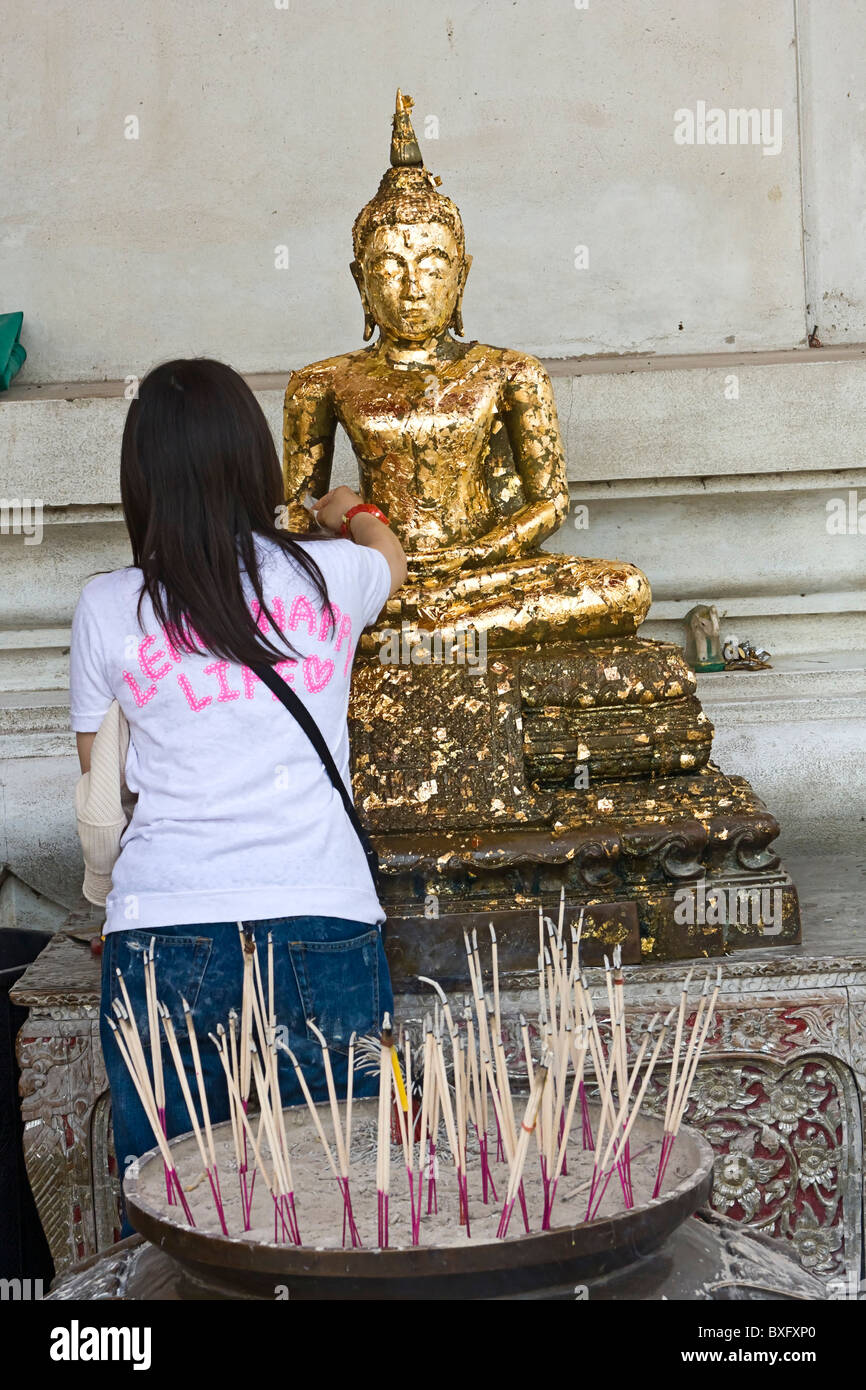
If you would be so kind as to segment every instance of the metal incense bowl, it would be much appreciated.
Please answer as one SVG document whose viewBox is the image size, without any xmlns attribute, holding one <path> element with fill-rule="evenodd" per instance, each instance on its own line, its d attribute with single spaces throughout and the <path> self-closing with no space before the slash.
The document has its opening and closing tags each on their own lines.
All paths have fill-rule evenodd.
<svg viewBox="0 0 866 1390">
<path fill-rule="evenodd" d="M 708 1199 L 712 1185 L 713 1153 L 708 1143 L 695 1130 L 682 1126 L 676 1142 L 677 1165 L 688 1174 L 658 1198 L 582 1223 L 499 1239 L 473 1239 L 460 1245 L 345 1249 L 258 1242 L 247 1236 L 222 1236 L 211 1206 L 207 1230 L 185 1226 L 182 1216 L 169 1217 L 152 1203 L 155 1173 L 162 1182 L 162 1161 L 156 1148 L 131 1166 L 123 1183 L 129 1218 L 136 1229 L 180 1266 L 185 1298 L 273 1299 L 279 1296 L 292 1300 L 479 1299 L 526 1295 L 574 1284 L 588 1284 L 651 1253 Z M 649 1144 L 654 1156 L 662 1145 L 662 1120 L 641 1114 L 631 1134 L 632 1153 Z M 357 1121 L 375 1113 L 377 1100 L 355 1103 Z M 213 1127 L 217 1145 L 231 1136 L 229 1123 Z M 402 1174 L 395 1150 L 392 1201 Z M 330 1132 L 328 1106 L 320 1107 L 326 1133 Z M 300 1190 L 298 1212 L 303 1237 L 303 1194 Z M 511 1231 L 523 1231 L 515 1208 Z M 173 1152 L 190 1142 L 183 1137 L 172 1142 Z M 286 1110 L 286 1117 L 299 1124 L 299 1111 Z"/>
</svg>

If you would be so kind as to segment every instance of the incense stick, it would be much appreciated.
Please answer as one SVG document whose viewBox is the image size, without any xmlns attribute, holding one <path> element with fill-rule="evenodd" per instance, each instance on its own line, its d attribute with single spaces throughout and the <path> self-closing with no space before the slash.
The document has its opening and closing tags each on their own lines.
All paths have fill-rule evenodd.
<svg viewBox="0 0 866 1390">
<path fill-rule="evenodd" d="M 637 1118 L 660 1052 L 673 1011 L 671 1010 L 660 1030 L 659 1037 L 645 1071 L 644 1078 L 627 1122 L 620 1143 L 620 1147 L 626 1143 Z M 630 1081 L 625 1102 L 626 1106 L 638 1071 L 639 1063 L 643 1055 L 643 1050 L 641 1050 Z M 598 1196 L 592 1216 L 597 1215 L 610 1176 L 609 1172 L 604 1186 Z M 647 1028 L 647 1038 L 651 1034 L 659 1016 L 657 1013 Z M 601 1165 L 602 1171 L 610 1154 L 610 1145 Z M 617 1129 L 621 1122 L 618 1116 Z M 611 1134 L 611 1143 L 616 1135 Z M 612 1166 L 610 1172 L 614 1171 Z"/>
<path fill-rule="evenodd" d="M 709 984 L 709 974 L 705 979 L 704 987 L 696 1015 L 678 1087 L 671 1109 L 670 1117 L 666 1122 L 653 1196 L 659 1195 L 667 1167 L 689 1098 L 692 1086 L 710 1025 L 712 1020 L 721 986 L 721 966 L 717 967 L 716 983 L 698 1036 L 698 1029 Z"/>
<path fill-rule="evenodd" d="M 203 1166 L 207 1175 L 218 1217 L 223 1234 L 228 1235 L 224 1211 L 215 1176 L 215 1163 L 212 1167 L 210 1156 L 206 1150 L 200 1127 L 185 1068 L 168 1008 L 164 1003 L 157 1001 L 157 1006 L 181 1090 Z"/>
<path fill-rule="evenodd" d="M 281 1142 L 280 1123 L 276 1111 L 281 1112 L 279 1092 L 274 1093 L 273 1078 L 266 1075 L 270 1068 L 270 1059 L 266 1056 L 264 1069 L 260 1062 L 258 1050 L 253 1042 L 251 1046 L 251 1063 L 261 1110 L 261 1116 L 270 1149 L 273 1171 L 273 1182 L 269 1184 L 274 1204 L 274 1241 L 278 1242 L 280 1226 L 284 1237 L 288 1234 L 293 1243 L 301 1244 L 297 1225 L 291 1169 L 287 1149 Z"/>
<path fill-rule="evenodd" d="M 550 1187 L 549 1197 L 545 1214 L 549 1230 L 559 1179 L 566 1170 L 566 1152 L 573 1121 L 576 1102 L 582 1091 L 584 1066 L 588 1044 L 588 1034 L 583 1027 L 574 1048 L 574 1077 L 558 1153 Z"/>
<path fill-rule="evenodd" d="M 162 1129 L 157 1111 L 156 1102 L 148 1080 L 140 1074 L 129 1050 L 127 1041 L 123 1036 L 122 1031 L 110 1016 L 106 1014 L 106 1020 L 116 1041 L 151 1128 L 165 1166 L 169 1172 L 173 1189 L 177 1196 L 188 1225 L 194 1227 L 195 1223 L 170 1150 L 166 1136 Z"/>
<path fill-rule="evenodd" d="M 520 1186 L 530 1136 L 535 1127 L 541 1098 L 548 1079 L 549 1054 L 545 1051 L 535 1072 L 532 1090 L 524 1113 L 505 1199 L 497 1232 L 498 1238 L 502 1239 L 506 1237 L 516 1196 Z"/>
<path fill-rule="evenodd" d="M 330 1057 L 330 1051 L 326 1038 L 313 1021 L 308 1019 L 307 1024 L 320 1043 L 328 1093 L 340 1171 L 341 1185 L 344 1203 L 344 1219 L 343 1242 L 344 1246 L 347 1224 L 350 1234 L 352 1247 L 355 1248 L 361 1244 L 353 1212 L 350 1189 L 348 1154 L 343 1131 Z"/>
<path fill-rule="evenodd" d="M 227 1049 L 222 1046 L 218 1037 L 209 1032 L 208 1036 L 215 1046 L 222 1065 L 229 1093 L 233 1098 L 238 1118 L 245 1140 L 250 1143 L 257 1166 L 256 1171 L 261 1170 L 275 1205 L 279 1205 L 279 1193 L 273 1178 L 268 1176 L 268 1169 L 264 1162 L 257 1139 L 251 1124 L 238 1086 L 232 1074 Z M 250 1230 L 251 1198 L 250 1207 L 244 1211 L 244 1230 Z M 250 1074 L 252 1077 L 252 1051 L 249 1056 L 250 1064 Z"/>
<path fill-rule="evenodd" d="M 378 1209 L 378 1248 L 387 1248 L 389 1232 L 388 1212 L 390 1183 L 390 1111 L 393 1075 L 390 1058 L 390 1045 L 392 1041 L 391 1016 L 387 1011 L 383 1017 L 380 1048 L 379 1103 L 377 1134 L 377 1187 Z"/>
<path fill-rule="evenodd" d="M 164 1134 L 166 1130 L 165 1092 L 161 1050 L 159 1023 L 157 1015 L 154 958 L 155 937 L 151 936 L 149 947 L 143 951 L 143 960 L 148 1027 L 150 1038 L 153 1075 L 153 1086 L 157 1107 L 157 1111 Z M 169 1204 L 174 1203 L 174 1194 L 168 1170 L 165 1170 L 166 1193 Z"/>
</svg>

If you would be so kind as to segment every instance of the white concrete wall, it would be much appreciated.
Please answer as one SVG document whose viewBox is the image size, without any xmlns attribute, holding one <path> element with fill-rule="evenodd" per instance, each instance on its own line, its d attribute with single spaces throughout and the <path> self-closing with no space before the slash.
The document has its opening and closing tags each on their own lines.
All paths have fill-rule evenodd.
<svg viewBox="0 0 866 1390">
<path fill-rule="evenodd" d="M 808 329 L 817 324 L 820 341 L 829 345 L 866 340 L 866 15 L 860 0 L 797 0 L 800 56 L 805 246 L 808 283 Z"/>
<path fill-rule="evenodd" d="M 26 382 L 122 378 L 168 356 L 209 353 L 248 371 L 279 371 L 360 343 L 361 317 L 349 271 L 351 223 L 386 168 L 395 86 L 413 93 L 424 156 L 463 211 L 474 262 L 466 298 L 466 330 L 474 337 L 548 355 L 791 347 L 805 341 L 793 0 L 669 0 L 661 7 L 634 0 L 592 0 L 585 11 L 568 0 L 368 0 L 357 6 L 331 0 L 236 0 L 221 6 L 209 0 L 39 0 L 8 8 L 3 21 L 4 308 L 25 310 Z M 674 113 L 701 100 L 710 105 L 781 110 L 782 150 L 767 157 L 755 146 L 681 146 L 674 143 Z M 274 269 L 274 247 L 289 246 L 289 270 Z M 589 269 L 573 267 L 577 244 L 589 246 Z M 140 121 L 139 139 L 124 138 L 127 116 Z M 438 119 L 438 139 L 424 138 L 429 116 Z"/>
</svg>

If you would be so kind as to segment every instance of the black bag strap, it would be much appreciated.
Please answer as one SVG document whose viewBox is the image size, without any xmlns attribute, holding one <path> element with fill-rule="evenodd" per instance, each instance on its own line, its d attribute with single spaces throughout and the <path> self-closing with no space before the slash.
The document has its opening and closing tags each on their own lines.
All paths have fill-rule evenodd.
<svg viewBox="0 0 866 1390">
<path fill-rule="evenodd" d="M 349 792 L 335 763 L 329 748 L 318 726 L 306 706 L 296 693 L 269 664 L 255 664 L 250 668 L 283 704 L 294 717 L 305 733 L 318 754 L 332 784 L 341 797 L 347 816 L 362 846 L 375 888 L 378 890 L 379 862 L 378 855 L 358 815 Z"/>
</svg>

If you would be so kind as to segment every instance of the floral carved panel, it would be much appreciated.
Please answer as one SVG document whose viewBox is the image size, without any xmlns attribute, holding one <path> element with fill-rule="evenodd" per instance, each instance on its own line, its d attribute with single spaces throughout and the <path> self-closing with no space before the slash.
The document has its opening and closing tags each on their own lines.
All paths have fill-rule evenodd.
<svg viewBox="0 0 866 1390">
<path fill-rule="evenodd" d="M 769 1057 L 738 1055 L 700 1063 L 684 1121 L 702 1132 L 711 1144 L 716 1156 L 711 1206 L 720 1213 L 790 1243 L 804 1268 L 828 1281 L 852 1269 L 859 1275 L 861 1244 L 858 1154 L 861 1146 L 860 1106 L 854 1080 L 847 1068 L 835 1059 L 817 1054 L 799 1057 L 786 1064 Z M 662 1073 L 652 1081 L 656 1092 L 651 1107 L 663 1111 L 668 1078 Z"/>
<path fill-rule="evenodd" d="M 119 1187 L 107 1123 L 107 1085 L 96 1022 L 80 1016 L 61 1019 L 30 1016 L 17 1040 L 22 1116 L 25 1124 L 23 1144 L 26 1168 L 40 1218 L 58 1272 L 115 1240 L 119 1231 Z"/>
</svg>

